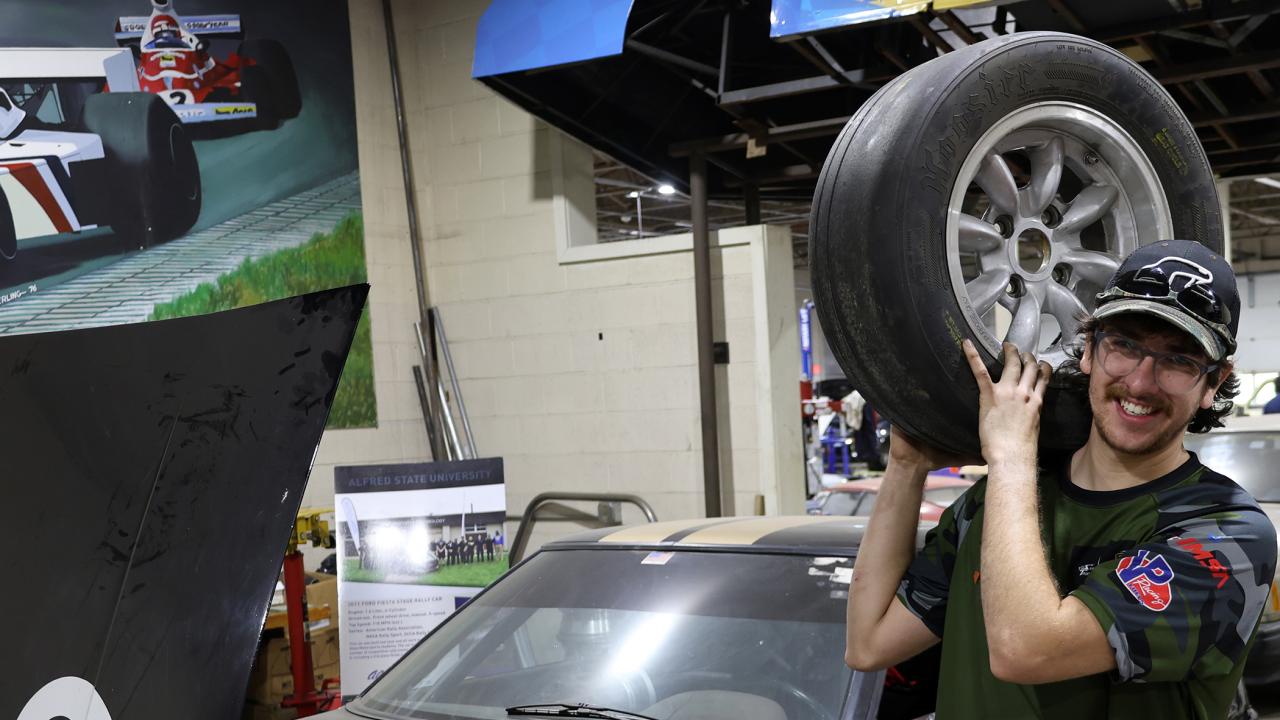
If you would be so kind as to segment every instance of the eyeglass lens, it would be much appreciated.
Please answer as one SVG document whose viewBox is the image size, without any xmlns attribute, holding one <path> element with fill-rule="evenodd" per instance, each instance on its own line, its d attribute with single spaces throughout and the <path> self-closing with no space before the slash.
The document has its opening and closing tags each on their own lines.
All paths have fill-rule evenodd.
<svg viewBox="0 0 1280 720">
<path fill-rule="evenodd" d="M 1166 354 L 1149 351 L 1141 345 L 1127 338 L 1108 335 L 1103 337 L 1099 347 L 1103 367 L 1108 374 L 1116 378 L 1127 376 L 1135 370 L 1147 355 L 1151 355 L 1155 360 L 1155 379 L 1161 389 L 1172 394 L 1178 394 L 1191 390 L 1205 370 L 1194 360 L 1184 355 L 1174 353 Z"/>
</svg>

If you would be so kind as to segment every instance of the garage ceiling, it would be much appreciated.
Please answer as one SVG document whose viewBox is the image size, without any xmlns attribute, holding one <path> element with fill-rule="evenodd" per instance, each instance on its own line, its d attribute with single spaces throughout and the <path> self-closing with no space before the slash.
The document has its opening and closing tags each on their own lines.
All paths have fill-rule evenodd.
<svg viewBox="0 0 1280 720">
<path fill-rule="evenodd" d="M 1266 0 L 1033 0 L 946 11 L 930 10 L 881 22 L 841 27 L 815 34 L 770 39 L 769 0 L 634 0 L 622 54 L 569 65 L 487 77 L 483 81 L 539 117 L 592 145 L 598 152 L 596 171 L 602 240 L 640 236 L 639 217 L 649 216 L 642 234 L 677 231 L 687 220 L 687 154 L 696 149 L 708 154 L 712 227 L 743 223 L 744 197 L 759 189 L 762 221 L 791 224 L 798 235 L 797 261 L 803 263 L 808 206 L 821 165 L 839 129 L 876 89 L 904 71 L 963 45 L 1019 30 L 1053 30 L 1077 33 L 1105 42 L 1137 61 L 1163 83 L 1193 123 L 1218 175 L 1248 181 L 1231 183 L 1231 225 L 1236 256 L 1246 271 L 1280 270 L 1280 187 L 1251 180 L 1280 174 L 1280 1 Z M 677 193 L 658 196 L 656 187 L 669 183 Z M 641 213 L 628 211 L 639 198 Z"/>
</svg>

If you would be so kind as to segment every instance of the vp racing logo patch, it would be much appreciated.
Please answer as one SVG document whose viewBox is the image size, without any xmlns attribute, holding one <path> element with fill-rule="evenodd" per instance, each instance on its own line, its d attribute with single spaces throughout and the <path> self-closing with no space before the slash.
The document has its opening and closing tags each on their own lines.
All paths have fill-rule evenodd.
<svg viewBox="0 0 1280 720">
<path fill-rule="evenodd" d="M 1135 555 L 1122 558 L 1115 571 L 1118 578 L 1141 605 L 1153 611 L 1164 611 L 1168 606 L 1171 599 L 1170 583 L 1174 577 L 1172 569 L 1162 555 L 1152 555 L 1146 550 L 1139 550 Z"/>
</svg>

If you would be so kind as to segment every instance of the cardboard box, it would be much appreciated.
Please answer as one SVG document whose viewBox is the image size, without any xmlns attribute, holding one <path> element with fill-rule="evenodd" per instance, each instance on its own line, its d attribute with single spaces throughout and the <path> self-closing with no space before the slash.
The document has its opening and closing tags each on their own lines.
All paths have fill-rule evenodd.
<svg viewBox="0 0 1280 720">
<path fill-rule="evenodd" d="M 251 701 L 246 702 L 242 716 L 242 720 L 297 720 L 297 709 L 286 709 L 276 706 L 266 705 Z"/>
<path fill-rule="evenodd" d="M 293 692 L 292 661 L 290 646 L 286 638 L 274 637 L 261 642 L 250 677 L 247 693 L 249 699 L 263 705 L 278 706 L 283 699 Z M 339 633 L 335 627 L 311 632 L 311 651 L 313 671 L 316 677 L 315 687 L 319 689 L 325 678 L 338 676 L 340 656 L 339 649 Z"/>
<path fill-rule="evenodd" d="M 315 580 L 306 586 L 306 596 L 308 608 L 313 610 L 327 606 L 329 611 L 330 626 L 337 627 L 339 613 L 337 577 L 319 573 L 307 573 L 308 580 Z M 320 613 L 312 612 L 310 617 L 314 620 Z"/>
</svg>

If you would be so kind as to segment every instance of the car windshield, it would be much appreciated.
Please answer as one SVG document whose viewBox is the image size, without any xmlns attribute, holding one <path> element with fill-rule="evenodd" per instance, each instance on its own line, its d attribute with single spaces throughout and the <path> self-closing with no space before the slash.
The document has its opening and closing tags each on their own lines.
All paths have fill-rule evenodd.
<svg viewBox="0 0 1280 720">
<path fill-rule="evenodd" d="M 1280 502 L 1280 478 L 1274 470 L 1280 465 L 1280 431 L 1238 431 L 1201 434 L 1188 434 L 1185 439 L 1186 447 L 1197 454 L 1203 464 L 1235 481 L 1251 494 L 1256 500 L 1263 502 Z"/>
<path fill-rule="evenodd" d="M 582 703 L 634 712 L 662 720 L 693 717 L 715 720 L 834 720 L 839 717 L 853 675 L 843 662 L 844 616 L 852 559 L 787 555 L 587 549 L 543 551 L 474 600 L 406 656 L 351 707 L 397 718 L 506 718 L 505 707 L 536 703 Z"/>
</svg>

